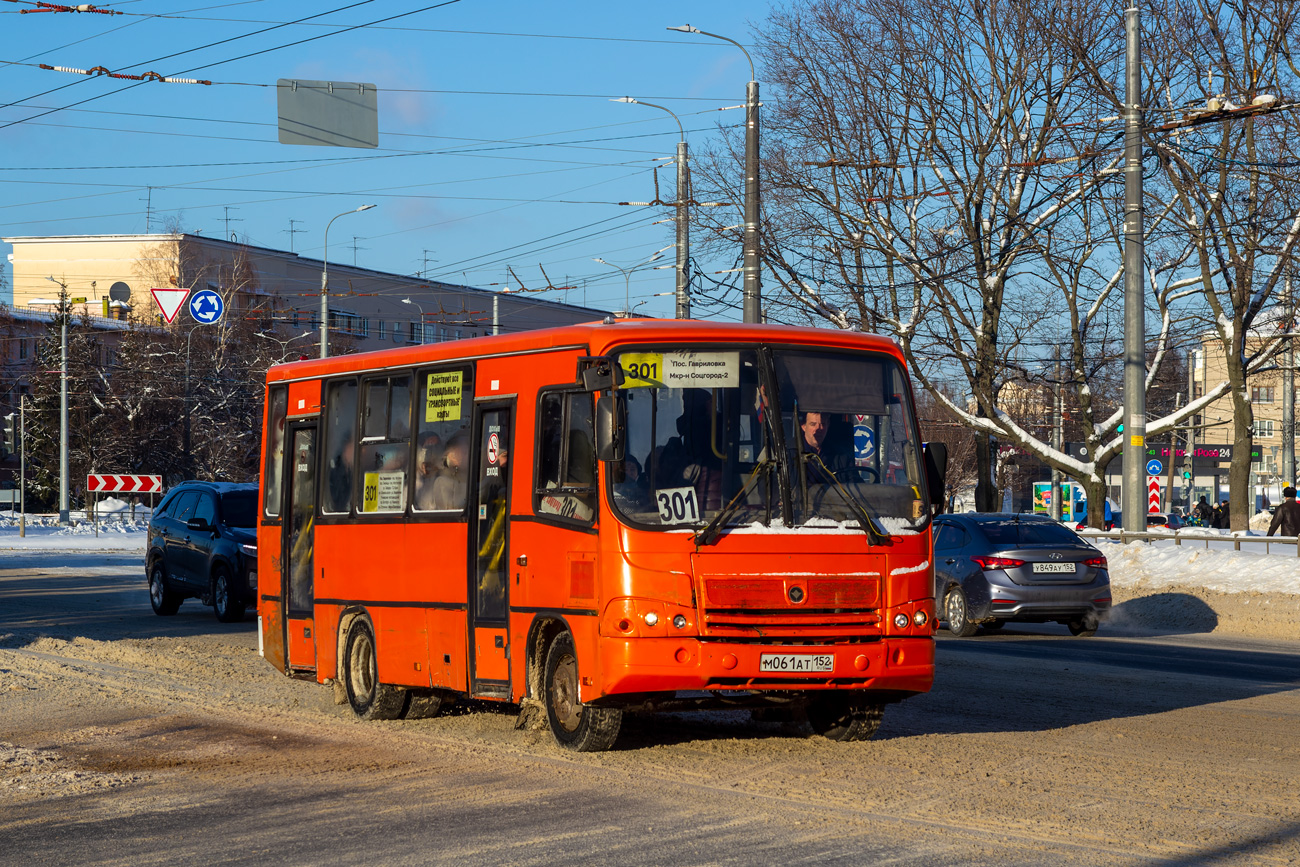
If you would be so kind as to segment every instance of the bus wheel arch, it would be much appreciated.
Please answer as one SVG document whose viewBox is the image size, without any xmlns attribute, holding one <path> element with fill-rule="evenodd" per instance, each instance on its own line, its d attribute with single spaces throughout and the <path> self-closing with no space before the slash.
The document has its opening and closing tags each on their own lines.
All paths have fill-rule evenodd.
<svg viewBox="0 0 1300 867">
<path fill-rule="evenodd" d="M 560 633 L 569 632 L 569 626 L 561 615 L 538 614 L 529 626 L 527 645 L 526 674 L 526 697 L 536 699 L 544 699 L 546 663 L 549 649 Z"/>
<path fill-rule="evenodd" d="M 368 614 L 363 612 L 350 618 L 345 631 L 339 630 L 345 637 L 338 675 L 343 681 L 348 702 L 355 714 L 364 720 L 388 720 L 400 718 L 405 711 L 410 695 L 406 689 L 379 682 L 377 667 L 377 644 L 374 626 Z"/>
</svg>

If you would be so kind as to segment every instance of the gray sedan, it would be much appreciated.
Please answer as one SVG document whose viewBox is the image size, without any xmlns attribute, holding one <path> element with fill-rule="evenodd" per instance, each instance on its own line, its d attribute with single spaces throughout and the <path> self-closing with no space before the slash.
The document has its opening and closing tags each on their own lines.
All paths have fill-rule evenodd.
<svg viewBox="0 0 1300 867">
<path fill-rule="evenodd" d="M 1064 623 L 1075 636 L 1092 636 L 1112 604 L 1106 556 L 1069 528 L 1042 515 L 983 513 L 939 516 L 934 523 L 935 596 L 940 615 L 953 635 L 969 638 L 980 627 L 992 631 L 1009 621 Z"/>
</svg>

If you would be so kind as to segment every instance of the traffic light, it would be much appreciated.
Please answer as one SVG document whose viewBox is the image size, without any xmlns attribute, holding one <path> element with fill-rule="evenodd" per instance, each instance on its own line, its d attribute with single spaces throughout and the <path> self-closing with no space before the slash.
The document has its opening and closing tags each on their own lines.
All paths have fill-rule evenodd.
<svg viewBox="0 0 1300 867">
<path fill-rule="evenodd" d="M 4 416 L 3 443 L 0 447 L 6 457 L 10 454 L 17 452 L 17 413 L 12 412 Z"/>
</svg>

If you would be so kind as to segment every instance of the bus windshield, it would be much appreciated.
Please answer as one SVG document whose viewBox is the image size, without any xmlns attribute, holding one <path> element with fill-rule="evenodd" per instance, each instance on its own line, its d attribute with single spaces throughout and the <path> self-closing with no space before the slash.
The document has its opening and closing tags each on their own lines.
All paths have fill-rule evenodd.
<svg viewBox="0 0 1300 867">
<path fill-rule="evenodd" d="M 897 361 L 885 354 L 762 345 L 757 348 L 695 350 L 655 347 L 626 351 L 617 356 L 626 378 L 620 390 L 626 409 L 626 459 L 609 474 L 610 501 L 625 521 L 648 528 L 695 529 L 712 522 L 731 526 L 757 524 L 772 527 L 859 527 L 876 536 L 917 530 L 930 516 L 923 503 L 919 451 L 906 376 Z"/>
</svg>

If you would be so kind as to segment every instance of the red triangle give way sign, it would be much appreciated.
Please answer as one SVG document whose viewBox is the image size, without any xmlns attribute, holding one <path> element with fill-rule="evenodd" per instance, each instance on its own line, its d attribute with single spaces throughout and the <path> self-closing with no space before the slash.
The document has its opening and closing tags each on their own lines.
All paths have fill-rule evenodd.
<svg viewBox="0 0 1300 867">
<path fill-rule="evenodd" d="M 190 290 L 182 288 L 152 288 L 151 292 L 162 313 L 166 323 L 170 324 L 187 298 Z"/>
</svg>

